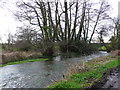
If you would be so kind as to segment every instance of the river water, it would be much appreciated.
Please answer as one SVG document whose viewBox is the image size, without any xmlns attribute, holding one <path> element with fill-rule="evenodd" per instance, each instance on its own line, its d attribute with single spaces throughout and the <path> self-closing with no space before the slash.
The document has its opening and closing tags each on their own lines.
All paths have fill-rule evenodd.
<svg viewBox="0 0 120 90">
<path fill-rule="evenodd" d="M 67 69 L 72 65 L 77 64 L 79 62 L 83 61 L 87 61 L 101 56 L 105 56 L 109 54 L 105 52 L 103 52 L 102 51 L 91 55 L 86 56 L 82 56 L 75 58 L 63 58 L 60 56 L 55 57 L 47 61 L 28 62 L 26 63 L 13 65 L 9 65 L 2 67 L 0 67 L 0 88 L 42 88 L 47 86 L 56 80 L 60 79 L 64 76 L 62 75 L 67 73 Z"/>
</svg>

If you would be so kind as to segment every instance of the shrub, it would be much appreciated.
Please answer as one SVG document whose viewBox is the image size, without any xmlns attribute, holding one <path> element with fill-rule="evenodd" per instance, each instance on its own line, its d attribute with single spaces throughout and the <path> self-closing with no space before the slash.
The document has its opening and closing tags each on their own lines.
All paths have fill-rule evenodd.
<svg viewBox="0 0 120 90">
<path fill-rule="evenodd" d="M 2 62 L 1 63 L 5 64 L 5 63 L 14 61 L 18 61 L 22 60 L 29 59 L 32 57 L 33 59 L 38 58 L 38 55 L 40 58 L 41 54 L 42 53 L 36 52 L 25 52 L 21 51 L 17 51 L 15 52 L 6 52 L 2 53 Z"/>
<path fill-rule="evenodd" d="M 53 56 L 54 51 L 53 50 L 53 46 L 51 47 L 46 48 L 44 52 L 43 51 L 42 55 L 49 56 Z"/>
<path fill-rule="evenodd" d="M 26 47 L 22 47 L 18 49 L 21 51 L 30 51 L 31 49 L 31 47 L 27 46 Z"/>
<path fill-rule="evenodd" d="M 62 53 L 73 52 L 78 54 L 82 54 L 80 55 L 84 54 L 88 54 L 92 53 L 98 49 L 94 48 L 94 46 L 90 44 L 86 43 L 88 42 L 81 41 L 77 41 L 75 42 L 68 42 L 70 43 L 61 42 L 60 47 L 60 49 Z"/>
</svg>

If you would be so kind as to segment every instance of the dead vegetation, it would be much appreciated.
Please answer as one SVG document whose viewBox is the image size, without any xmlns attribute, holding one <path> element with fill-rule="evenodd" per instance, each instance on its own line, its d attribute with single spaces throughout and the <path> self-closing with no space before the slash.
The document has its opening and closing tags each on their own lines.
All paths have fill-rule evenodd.
<svg viewBox="0 0 120 90">
<path fill-rule="evenodd" d="M 36 57 L 41 56 L 41 53 L 37 52 L 29 52 L 21 51 L 17 51 L 15 52 L 4 52 L 0 53 L 0 56 L 2 56 L 2 61 L 1 59 L 0 64 L 6 64 L 7 62 L 18 61 L 31 58 L 38 58 Z"/>
<path fill-rule="evenodd" d="M 67 77 L 72 74 L 75 73 L 87 71 L 90 69 L 95 68 L 91 66 L 96 66 L 96 67 L 102 64 L 108 63 L 109 62 L 113 60 L 115 60 L 119 58 L 120 58 L 120 50 L 117 50 L 115 51 L 110 52 L 110 54 L 108 56 L 100 57 L 97 58 L 87 62 L 88 63 L 82 62 L 81 63 L 71 66 L 68 70 L 68 74 L 65 76 Z"/>
</svg>

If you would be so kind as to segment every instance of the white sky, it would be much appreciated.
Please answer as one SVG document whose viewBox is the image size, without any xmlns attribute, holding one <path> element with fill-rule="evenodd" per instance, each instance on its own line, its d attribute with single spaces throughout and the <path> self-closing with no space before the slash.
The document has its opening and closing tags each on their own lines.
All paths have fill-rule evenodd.
<svg viewBox="0 0 120 90">
<path fill-rule="evenodd" d="M 16 7 L 15 8 L 15 3 L 14 3 L 16 0 L 0 0 L 0 37 L 2 37 L 2 40 L 5 41 L 6 40 L 5 35 L 9 32 L 13 33 L 13 35 L 16 31 L 16 27 L 20 26 L 21 25 L 15 18 L 12 12 L 15 11 Z M 112 10 L 110 16 L 113 17 L 117 17 L 118 15 L 118 1 L 120 1 L 120 0 L 107 0 L 113 9 Z M 5 1 L 8 3 L 4 3 L 4 1 Z M 95 1 L 97 0 L 93 0 Z M 106 39 L 107 41 L 107 38 Z"/>
</svg>

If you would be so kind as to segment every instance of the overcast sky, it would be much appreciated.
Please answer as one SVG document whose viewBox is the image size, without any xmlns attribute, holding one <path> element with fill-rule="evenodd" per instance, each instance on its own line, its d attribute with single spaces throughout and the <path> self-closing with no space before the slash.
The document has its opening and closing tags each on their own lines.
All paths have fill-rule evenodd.
<svg viewBox="0 0 120 90">
<path fill-rule="evenodd" d="M 0 0 L 0 37 L 2 37 L 2 40 L 5 41 L 6 40 L 5 35 L 9 32 L 13 33 L 14 34 L 16 30 L 16 26 L 17 27 L 21 25 L 15 18 L 12 12 L 14 12 L 16 10 L 15 3 L 16 0 Z M 120 0 L 107 0 L 111 6 L 112 8 L 112 10 L 110 16 L 113 17 L 117 17 L 118 15 L 118 3 Z M 93 0 L 95 1 L 97 0 Z M 8 3 L 5 3 L 6 2 Z"/>
</svg>

